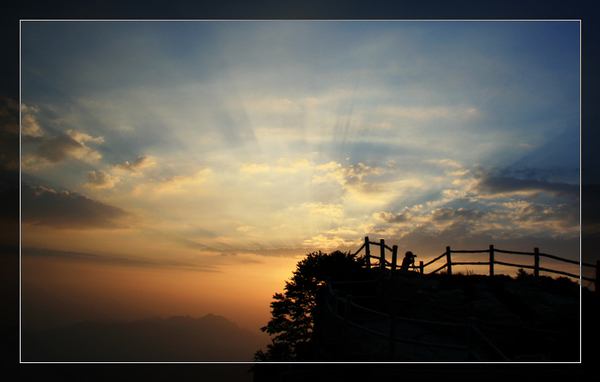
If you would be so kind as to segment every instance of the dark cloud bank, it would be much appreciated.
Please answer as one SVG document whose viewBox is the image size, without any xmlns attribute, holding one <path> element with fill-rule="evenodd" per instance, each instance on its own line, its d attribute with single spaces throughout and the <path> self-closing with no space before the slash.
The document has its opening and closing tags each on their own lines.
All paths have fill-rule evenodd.
<svg viewBox="0 0 600 382">
<path fill-rule="evenodd" d="M 79 150 L 85 150 L 85 146 L 71 137 L 65 134 L 44 141 L 42 145 L 38 147 L 36 152 L 37 156 L 45 159 L 52 163 L 58 163 L 63 161 L 69 157 L 75 152 Z"/>
<path fill-rule="evenodd" d="M 562 182 L 552 182 L 544 180 L 530 179 L 522 179 L 515 177 L 499 175 L 485 174 L 478 173 L 475 178 L 480 180 L 475 189 L 480 193 L 486 195 L 491 195 L 506 194 L 524 192 L 531 192 L 538 193 L 545 192 L 550 193 L 557 197 L 562 197 L 574 200 L 579 199 L 579 185 L 570 184 Z"/>
<path fill-rule="evenodd" d="M 34 186 L 23 184 L 21 192 L 21 216 L 22 222 L 53 227 L 63 229 L 117 228 L 125 227 L 119 219 L 131 215 L 121 208 L 105 204 L 81 194 L 64 191 L 59 192 L 39 186 Z"/>
</svg>

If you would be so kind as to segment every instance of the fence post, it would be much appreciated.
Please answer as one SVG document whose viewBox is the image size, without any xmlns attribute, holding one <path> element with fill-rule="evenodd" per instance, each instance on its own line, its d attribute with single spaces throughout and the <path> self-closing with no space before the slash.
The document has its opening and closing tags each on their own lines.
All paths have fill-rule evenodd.
<svg viewBox="0 0 600 382">
<path fill-rule="evenodd" d="M 366 264 L 368 269 L 372 268 L 371 267 L 370 256 L 369 239 L 367 235 L 365 238 L 365 244 L 366 260 Z"/>
<path fill-rule="evenodd" d="M 452 266 L 451 255 L 451 251 L 450 246 L 447 246 L 446 249 L 447 267 L 447 271 L 448 275 L 452 275 Z"/>
<path fill-rule="evenodd" d="M 385 241 L 384 239 L 380 239 L 380 268 L 383 276 L 383 272 L 385 269 Z"/>
<path fill-rule="evenodd" d="M 491 245 L 489 247 L 489 254 L 490 252 L 489 259 L 489 274 L 490 276 L 494 276 L 494 260 L 495 262 L 494 255 L 494 247 L 495 246 Z"/>
<path fill-rule="evenodd" d="M 535 247 L 537 248 L 534 248 L 534 279 L 537 283 L 539 280 L 539 264 L 540 260 L 539 255 L 539 248 Z"/>
<path fill-rule="evenodd" d="M 392 263 L 391 267 L 392 277 L 396 274 L 395 273 L 397 265 L 397 253 L 398 247 L 397 245 L 393 245 L 392 249 Z"/>
<path fill-rule="evenodd" d="M 424 268 L 423 261 L 420 261 L 420 265 L 419 266 L 421 275 L 422 274 L 424 274 Z"/>
</svg>

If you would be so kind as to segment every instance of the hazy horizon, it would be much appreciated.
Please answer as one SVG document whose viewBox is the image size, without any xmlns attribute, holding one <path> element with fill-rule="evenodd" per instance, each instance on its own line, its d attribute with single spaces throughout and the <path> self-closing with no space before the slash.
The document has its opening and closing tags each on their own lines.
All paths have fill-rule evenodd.
<svg viewBox="0 0 600 382">
<path fill-rule="evenodd" d="M 240 327 L 223 317 L 210 314 L 196 319 L 189 316 L 176 316 L 165 318 L 156 317 L 128 322 L 98 323 L 90 320 L 69 326 L 43 331 L 22 331 L 22 361 L 27 362 L 208 362 L 252 362 L 255 353 L 259 348 L 265 350 L 270 338 L 264 333 L 255 333 Z"/>
<path fill-rule="evenodd" d="M 440 255 L 448 245 L 456 249 L 485 249 L 491 244 L 500 249 L 531 252 L 535 246 L 545 253 L 579 261 L 580 241 L 580 23 L 576 21 L 305 21 L 51 22 L 21 22 L 21 235 L 22 325 L 29 328 L 92 320 L 132 320 L 154 317 L 221 315 L 254 332 L 268 323 L 272 294 L 282 291 L 297 262 L 312 251 L 357 251 L 366 235 L 414 252 L 424 262 Z M 496 267 L 496 272 L 515 276 L 516 268 Z M 534 260 L 507 256 L 502 259 L 527 264 Z M 579 273 L 578 266 L 557 265 L 568 272 Z M 556 264 L 542 259 L 542 266 L 552 267 Z M 467 267 L 485 273 L 485 267 Z"/>
</svg>

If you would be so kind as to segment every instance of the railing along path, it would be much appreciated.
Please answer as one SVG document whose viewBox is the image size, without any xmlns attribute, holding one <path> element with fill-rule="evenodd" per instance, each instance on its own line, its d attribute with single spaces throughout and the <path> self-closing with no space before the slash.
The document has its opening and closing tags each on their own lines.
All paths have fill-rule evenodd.
<svg viewBox="0 0 600 382">
<path fill-rule="evenodd" d="M 333 290 L 332 284 L 344 284 L 361 283 L 360 282 L 328 282 L 326 288 L 326 310 L 329 316 L 343 321 L 344 335 L 347 335 L 347 328 L 350 326 L 384 339 L 389 342 L 388 358 L 393 359 L 395 355 L 395 343 L 400 342 L 430 347 L 434 347 L 465 351 L 469 360 L 481 360 L 474 352 L 476 341 L 490 354 L 500 361 L 510 361 L 507 357 L 488 339 L 476 327 L 474 318 L 470 318 L 468 323 L 459 323 L 441 322 L 400 317 L 397 317 L 393 314 L 387 314 L 370 309 L 355 303 L 352 296 L 340 297 L 338 292 Z M 509 251 L 497 249 L 491 244 L 487 250 L 451 250 L 450 246 L 446 246 L 446 251 L 439 256 L 426 263 L 420 262 L 418 266 L 411 264 L 402 271 L 415 270 L 425 275 L 425 268 L 444 258 L 447 262 L 428 274 L 434 274 L 446 268 L 447 275 L 452 275 L 452 265 L 489 265 L 489 276 L 494 276 L 494 264 L 530 269 L 534 269 L 534 280 L 539 281 L 539 271 L 554 273 L 593 282 L 597 287 L 600 265 L 600 260 L 594 265 L 566 259 L 544 253 L 540 253 L 538 248 L 534 248 L 534 252 L 525 252 Z M 467 330 L 468 345 L 443 344 L 398 337 L 396 333 L 396 322 L 403 322 L 442 327 L 462 328 Z M 389 267 L 392 278 L 396 275 L 398 256 L 398 245 L 389 247 L 382 238 L 379 242 L 374 242 L 365 237 L 364 243 L 354 255 L 364 250 L 367 268 L 373 268 L 372 259 L 379 260 L 378 268 L 383 271 Z M 572 274 L 567 272 L 540 267 L 540 259 L 543 257 L 597 269 L 595 279 Z M 389 320 L 389 332 L 383 333 L 371 329 L 352 321 L 351 312 L 354 309 Z M 495 257 L 496 253 L 534 256 L 534 262 L 533 266 L 496 261 Z M 489 253 L 489 262 L 456 262 L 452 260 L 452 253 Z M 371 245 L 380 246 L 379 257 L 371 253 Z M 386 249 L 392 253 L 391 261 L 386 261 Z M 344 306 L 344 312 L 340 315 L 339 308 L 340 301 Z"/>
<path fill-rule="evenodd" d="M 456 323 L 425 320 L 401 317 L 376 311 L 354 303 L 351 294 L 341 298 L 338 291 L 332 289 L 332 284 L 351 284 L 356 282 L 328 282 L 326 285 L 326 311 L 328 315 L 343 322 L 343 328 L 344 338 L 348 337 L 348 327 L 350 326 L 384 339 L 388 341 L 388 359 L 392 360 L 395 358 L 396 348 L 395 344 L 398 342 L 429 347 L 441 348 L 462 351 L 466 352 L 466 358 L 470 360 L 482 360 L 475 352 L 475 343 L 477 342 L 489 353 L 495 355 L 495 358 L 502 361 L 509 361 L 509 359 L 479 331 L 475 325 L 475 319 L 471 318 L 468 323 Z M 406 338 L 398 337 L 396 330 L 398 322 L 403 322 L 445 328 L 458 328 L 467 330 L 468 345 L 464 345 L 448 344 L 417 340 Z M 352 321 L 352 314 L 357 310 L 362 311 L 389 321 L 389 331 L 386 333 L 382 333 Z M 339 303 L 344 304 L 343 314 L 339 313 Z"/>
</svg>

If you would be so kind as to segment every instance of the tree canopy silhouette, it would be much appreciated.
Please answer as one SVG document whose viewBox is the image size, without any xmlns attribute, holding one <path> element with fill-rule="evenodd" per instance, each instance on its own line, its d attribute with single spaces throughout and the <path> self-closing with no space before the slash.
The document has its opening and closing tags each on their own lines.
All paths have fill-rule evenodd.
<svg viewBox="0 0 600 382">
<path fill-rule="evenodd" d="M 319 251 L 308 254 L 306 258 L 298 262 L 292 278 L 286 282 L 283 293 L 275 293 L 271 305 L 271 321 L 260 330 L 272 336 L 272 343 L 268 345 L 266 353 L 261 350 L 257 351 L 254 358 L 257 361 L 274 361 L 307 359 L 314 328 L 314 318 L 317 305 L 316 297 L 328 277 L 333 281 L 357 279 L 365 272 L 364 265 L 364 258 L 348 253 L 336 251 L 329 254 Z"/>
</svg>

